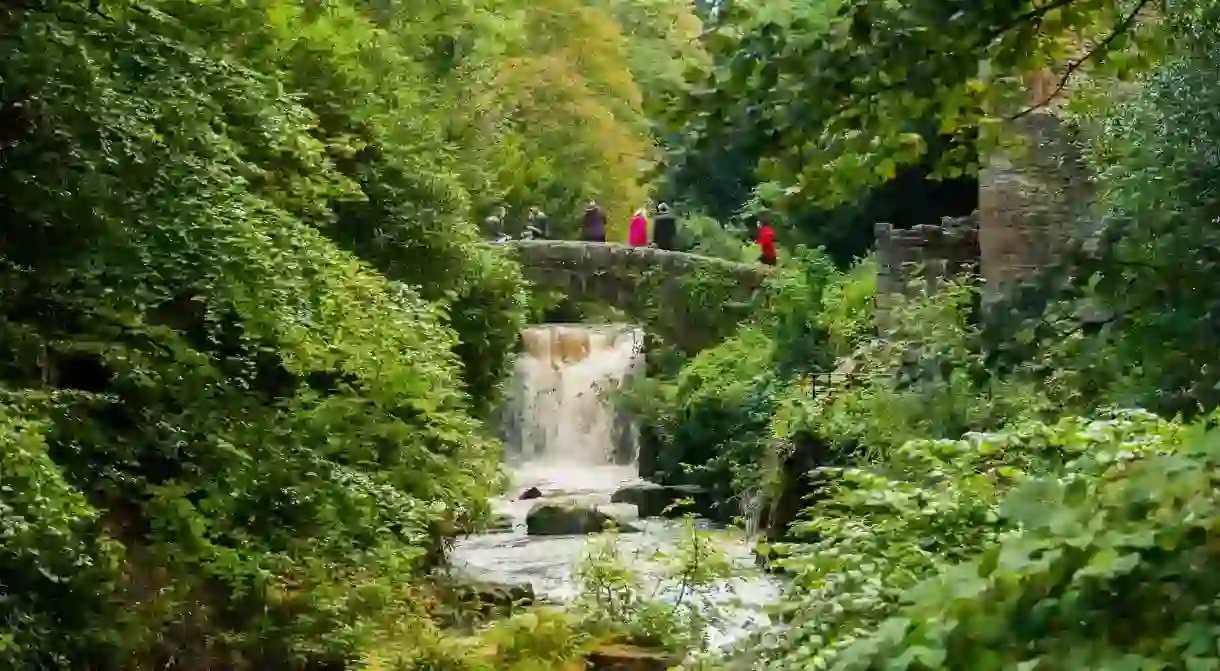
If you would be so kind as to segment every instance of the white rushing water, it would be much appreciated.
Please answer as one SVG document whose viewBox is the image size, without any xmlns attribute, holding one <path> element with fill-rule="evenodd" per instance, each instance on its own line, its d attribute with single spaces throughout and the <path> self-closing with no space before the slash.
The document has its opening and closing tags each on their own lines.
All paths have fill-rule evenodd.
<svg viewBox="0 0 1220 671">
<path fill-rule="evenodd" d="M 635 430 L 628 417 L 616 410 L 610 395 L 633 376 L 644 372 L 643 333 L 637 328 L 619 325 L 596 326 L 568 325 L 527 327 L 522 333 L 525 351 L 517 360 L 513 391 L 508 408 L 508 455 L 511 463 L 545 467 L 558 467 L 570 471 L 575 467 L 601 467 L 613 464 L 626 466 L 634 463 L 636 448 Z M 576 473 L 566 472 L 563 476 L 565 480 Z"/>
<path fill-rule="evenodd" d="M 513 391 L 502 416 L 507 459 L 514 482 L 507 498 L 495 502 L 497 512 L 511 516 L 513 529 L 460 540 L 453 551 L 454 565 L 477 578 L 506 583 L 531 583 L 537 594 L 555 600 L 569 600 L 578 590 L 573 573 L 589 540 L 587 536 L 547 537 L 526 536 L 525 517 L 538 500 L 575 500 L 594 505 L 642 530 L 620 536 L 624 554 L 673 547 L 683 533 L 682 522 L 657 519 L 637 520 L 635 505 L 609 503 L 612 495 L 619 487 L 639 481 L 636 463 L 636 431 L 630 419 L 613 403 L 613 392 L 644 369 L 643 333 L 630 326 L 544 325 L 523 330 L 524 351 L 517 361 Z M 726 644 L 744 633 L 751 621 L 758 621 L 761 605 L 775 601 L 779 590 L 773 579 L 755 573 L 721 589 L 723 601 L 740 601 L 729 627 L 711 633 L 714 645 Z M 722 548 L 747 571 L 753 570 L 753 557 L 744 538 L 726 539 Z M 542 493 L 542 499 L 518 501 L 519 493 L 536 486 Z"/>
</svg>

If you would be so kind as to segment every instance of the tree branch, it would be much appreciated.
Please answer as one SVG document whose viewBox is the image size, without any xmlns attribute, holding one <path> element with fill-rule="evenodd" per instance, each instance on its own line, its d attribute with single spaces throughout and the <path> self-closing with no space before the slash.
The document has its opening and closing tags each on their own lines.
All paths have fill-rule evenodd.
<svg viewBox="0 0 1220 671">
<path fill-rule="evenodd" d="M 1008 118 L 1009 121 L 1014 121 L 1045 107 L 1063 91 L 1074 74 L 1100 51 L 1106 48 L 1119 36 L 1129 31 L 1135 19 L 1150 0 L 1139 0 L 1138 4 L 1106 38 L 1097 44 L 1083 56 L 1073 61 L 1069 64 L 1054 90 L 1043 100 Z"/>
<path fill-rule="evenodd" d="M 983 49 L 996 39 L 1011 30 L 1025 23 L 1037 20 L 1049 12 L 1067 6 L 1079 0 L 1055 0 L 1047 4 L 1036 8 L 1015 17 L 1012 21 L 989 32 L 975 42 L 973 50 Z M 834 118 L 851 108 L 870 101 L 883 94 L 910 85 L 907 80 L 898 80 L 869 91 L 864 91 L 842 103 L 832 116 Z M 930 59 L 949 54 L 933 51 L 926 56 Z M 1140 7 L 1137 7 L 1136 12 L 1145 4 L 1150 0 L 1141 0 Z M 1105 42 L 1111 41 L 1115 36 L 1110 36 Z"/>
<path fill-rule="evenodd" d="M 1053 0 L 1055 1 L 1033 9 L 1016 17 L 1011 23 L 1000 27 L 994 30 L 976 44 L 976 48 L 983 47 L 1009 31 L 1023 23 L 1039 19 L 1052 10 L 1060 8 L 1076 2 L 1078 0 Z"/>
</svg>

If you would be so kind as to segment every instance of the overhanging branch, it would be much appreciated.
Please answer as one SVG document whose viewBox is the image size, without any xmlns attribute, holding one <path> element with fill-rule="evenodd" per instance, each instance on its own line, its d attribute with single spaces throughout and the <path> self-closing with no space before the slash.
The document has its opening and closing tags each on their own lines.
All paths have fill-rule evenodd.
<svg viewBox="0 0 1220 671">
<path fill-rule="evenodd" d="M 1072 77 L 1100 51 L 1107 48 L 1116 39 L 1129 31 L 1138 15 L 1151 0 L 1140 0 L 1137 5 L 1107 37 L 1097 44 L 1084 55 L 1070 63 L 1053 91 L 1043 100 L 1009 117 L 1008 120 L 1014 121 L 1045 107 L 1059 95 L 1066 87 Z"/>
</svg>

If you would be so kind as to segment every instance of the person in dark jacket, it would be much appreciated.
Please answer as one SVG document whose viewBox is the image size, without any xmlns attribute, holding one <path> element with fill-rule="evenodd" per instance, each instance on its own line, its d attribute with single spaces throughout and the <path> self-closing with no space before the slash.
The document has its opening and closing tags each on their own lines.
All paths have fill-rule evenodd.
<svg viewBox="0 0 1220 671">
<path fill-rule="evenodd" d="M 675 245 L 677 222 L 669 207 L 666 203 L 660 203 L 653 224 L 653 241 L 656 247 L 665 250 L 673 250 Z"/>
<path fill-rule="evenodd" d="M 590 201 L 586 207 L 583 219 L 582 237 L 587 242 L 605 242 L 605 214 L 601 207 L 594 201 Z"/>
<path fill-rule="evenodd" d="M 549 223 L 549 218 L 537 207 L 531 207 L 528 212 L 525 235 L 531 239 L 546 239 L 550 236 Z"/>
</svg>

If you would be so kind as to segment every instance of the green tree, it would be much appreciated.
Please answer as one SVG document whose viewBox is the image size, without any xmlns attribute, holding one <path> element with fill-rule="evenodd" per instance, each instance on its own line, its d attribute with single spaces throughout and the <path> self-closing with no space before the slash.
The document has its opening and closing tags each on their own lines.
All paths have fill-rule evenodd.
<svg viewBox="0 0 1220 671">
<path fill-rule="evenodd" d="M 1090 2 L 1066 0 L 1041 4 L 1009 0 L 961 6 L 936 0 L 895 3 L 882 0 L 848 0 L 843 2 L 727 3 L 704 39 L 714 64 L 695 78 L 685 104 L 674 106 L 673 121 L 699 142 L 722 135 L 749 132 L 755 137 L 762 178 L 779 182 L 786 199 L 834 206 L 853 199 L 861 189 L 893 178 L 902 166 L 918 164 L 941 137 L 956 143 L 937 157 L 937 175 L 952 178 L 977 169 L 974 146 L 984 155 L 999 144 L 1004 117 L 1027 113 L 1028 77 L 1052 67 L 1064 78 L 1089 65 L 1103 65 L 1122 72 L 1157 54 L 1155 44 L 1165 37 L 1163 22 L 1138 19 L 1151 9 L 1149 2 Z"/>
<path fill-rule="evenodd" d="M 378 608 L 402 596 L 395 585 L 431 561 L 441 535 L 486 512 L 486 498 L 496 484 L 499 446 L 476 418 L 448 309 L 476 290 L 431 303 L 420 295 L 436 287 L 391 282 L 342 246 L 347 204 L 364 208 L 385 185 L 361 170 L 392 168 L 376 156 L 408 154 L 383 125 L 370 162 L 345 165 L 327 124 L 357 123 L 314 112 L 340 95 L 289 91 L 287 74 L 267 65 L 273 53 L 304 69 L 326 57 L 318 18 L 280 52 L 268 44 L 280 26 L 250 5 L 167 2 L 62 3 L 49 7 L 4 7 L 3 111 L 11 119 L 0 174 L 5 235 L 0 243 L 4 416 L 32 418 L 29 425 L 8 421 L 1 446 L 5 485 L 27 479 L 42 501 L 4 496 L 4 507 L 38 530 L 15 536 L 10 514 L 3 523 L 16 544 L 0 554 L 2 574 L 56 576 L 0 586 L 4 602 L 20 601 L 21 613 L 4 619 L 0 638 L 19 666 L 90 666 L 121 655 L 138 668 L 162 668 L 186 657 L 202 668 L 338 663 L 355 655 Z M 502 318 L 505 355 L 520 319 L 510 306 L 505 315 L 479 314 L 478 327 Z M 369 72 L 316 68 L 316 80 L 347 73 L 333 86 L 353 86 Z M 509 261 L 455 248 L 451 260 L 505 264 Z M 510 269 L 503 295 L 514 301 L 521 290 Z M 354 24 L 364 17 L 338 8 L 329 17 Z M 396 209 L 430 201 L 397 194 Z M 483 279 L 468 266 L 454 283 Z M 65 602 L 80 606 L 70 618 L 61 613 Z M 214 22 L 231 31 L 200 33 Z"/>
</svg>

